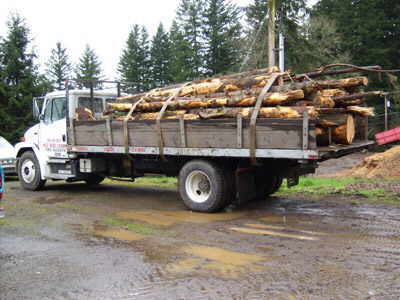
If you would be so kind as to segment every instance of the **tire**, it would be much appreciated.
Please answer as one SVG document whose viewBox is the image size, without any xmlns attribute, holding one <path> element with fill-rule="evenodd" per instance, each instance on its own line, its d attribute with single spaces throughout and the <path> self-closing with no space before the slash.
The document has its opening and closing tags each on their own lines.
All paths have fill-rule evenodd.
<svg viewBox="0 0 400 300">
<path fill-rule="evenodd" d="M 262 174 L 256 172 L 255 176 L 256 190 L 256 195 L 257 193 L 255 200 L 263 200 L 278 191 L 282 184 L 282 178 L 276 175 L 272 175 L 266 176 Z"/>
<path fill-rule="evenodd" d="M 228 182 L 226 173 L 223 168 L 212 162 L 201 160 L 193 160 L 186 163 L 180 171 L 179 176 L 179 192 L 182 200 L 187 208 L 193 211 L 210 213 L 219 211 L 229 203 L 230 194 L 228 188 Z"/>
<path fill-rule="evenodd" d="M 89 177 L 84 180 L 88 185 L 93 186 L 99 185 L 105 178 L 104 176 L 93 174 L 92 173 Z"/>
<path fill-rule="evenodd" d="M 18 166 L 18 175 L 21 186 L 25 189 L 33 191 L 37 191 L 42 189 L 47 181 L 41 179 L 41 172 L 39 163 L 35 155 L 32 151 L 28 151 L 23 153 L 19 161 Z"/>
</svg>

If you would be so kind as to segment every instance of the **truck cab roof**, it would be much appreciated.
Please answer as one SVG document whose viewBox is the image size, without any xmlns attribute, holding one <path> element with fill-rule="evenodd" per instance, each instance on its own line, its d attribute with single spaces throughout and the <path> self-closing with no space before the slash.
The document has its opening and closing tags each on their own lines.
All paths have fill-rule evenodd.
<svg viewBox="0 0 400 300">
<path fill-rule="evenodd" d="M 76 89 L 72 90 L 69 90 L 68 92 L 70 96 L 86 96 L 90 97 L 91 93 L 90 89 Z M 93 95 L 93 96 L 102 97 L 116 97 L 118 93 L 107 90 L 94 90 Z M 66 90 L 58 90 L 50 93 L 48 93 L 46 97 L 52 98 L 65 96 L 66 92 Z"/>
</svg>

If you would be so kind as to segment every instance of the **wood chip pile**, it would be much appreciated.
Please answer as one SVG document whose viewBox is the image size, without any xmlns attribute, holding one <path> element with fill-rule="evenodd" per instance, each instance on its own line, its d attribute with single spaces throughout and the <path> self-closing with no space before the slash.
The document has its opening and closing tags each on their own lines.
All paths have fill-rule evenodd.
<svg viewBox="0 0 400 300">
<path fill-rule="evenodd" d="M 214 78 L 209 78 L 195 81 L 184 85 L 155 89 L 145 93 L 121 97 L 117 98 L 116 103 L 109 103 L 109 108 L 103 112 L 105 118 L 111 116 L 115 120 L 124 120 L 130 111 L 129 120 L 156 120 L 165 105 L 166 109 L 161 119 L 174 119 L 199 120 L 231 118 L 235 118 L 240 115 L 245 119 L 250 119 L 258 98 L 264 87 L 275 74 L 280 70 L 276 68 L 272 68 Z M 352 143 L 355 136 L 356 126 L 355 117 L 360 116 L 371 116 L 375 114 L 373 108 L 362 106 L 366 98 L 382 94 L 382 92 L 364 92 L 363 88 L 368 85 L 368 78 L 362 76 L 339 79 L 314 80 L 306 75 L 292 76 L 288 73 L 280 73 L 281 75 L 262 99 L 258 118 L 272 118 L 285 119 L 302 118 L 304 111 L 308 111 L 309 117 L 317 120 L 317 140 L 319 145 L 329 145 L 331 142 L 348 145 Z M 87 119 L 78 114 L 78 119 Z"/>
</svg>

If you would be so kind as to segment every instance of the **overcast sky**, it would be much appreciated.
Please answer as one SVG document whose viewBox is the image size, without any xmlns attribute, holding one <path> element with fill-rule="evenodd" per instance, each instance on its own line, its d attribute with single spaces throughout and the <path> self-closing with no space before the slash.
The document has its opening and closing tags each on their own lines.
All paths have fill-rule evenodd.
<svg viewBox="0 0 400 300">
<path fill-rule="evenodd" d="M 95 49 L 103 64 L 103 70 L 108 79 L 114 79 L 117 64 L 132 24 L 143 24 L 149 31 L 152 36 L 155 32 L 158 25 L 161 21 L 169 28 L 180 0 L 116 0 L 112 1 L 78 0 L 69 0 L 65 1 L 53 0 L 0 0 L 0 36 L 4 36 L 6 32 L 6 23 L 10 13 L 17 12 L 25 18 L 31 31 L 31 36 L 42 66 L 48 58 L 57 41 L 61 41 L 67 49 L 73 63 L 77 62 L 86 44 Z M 252 0 L 232 0 L 241 7 L 247 5 Z"/>
</svg>

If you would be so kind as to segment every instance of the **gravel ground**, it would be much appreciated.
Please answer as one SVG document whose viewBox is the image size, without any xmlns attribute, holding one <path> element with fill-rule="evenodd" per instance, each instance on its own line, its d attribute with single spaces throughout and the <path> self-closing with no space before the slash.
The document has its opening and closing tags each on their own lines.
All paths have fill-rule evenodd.
<svg viewBox="0 0 400 300">
<path fill-rule="evenodd" d="M 249 204 L 221 214 L 196 214 L 185 210 L 175 190 L 133 187 L 126 185 L 106 184 L 91 190 L 83 184 L 50 183 L 44 191 L 35 193 L 22 190 L 17 181 L 7 183 L 6 220 L 0 223 L 0 299 L 394 299 L 400 299 L 400 208 L 383 204 L 355 204 L 360 202 L 334 196 L 321 198 L 296 195 L 285 198 L 270 198 L 265 201 Z"/>
</svg>

